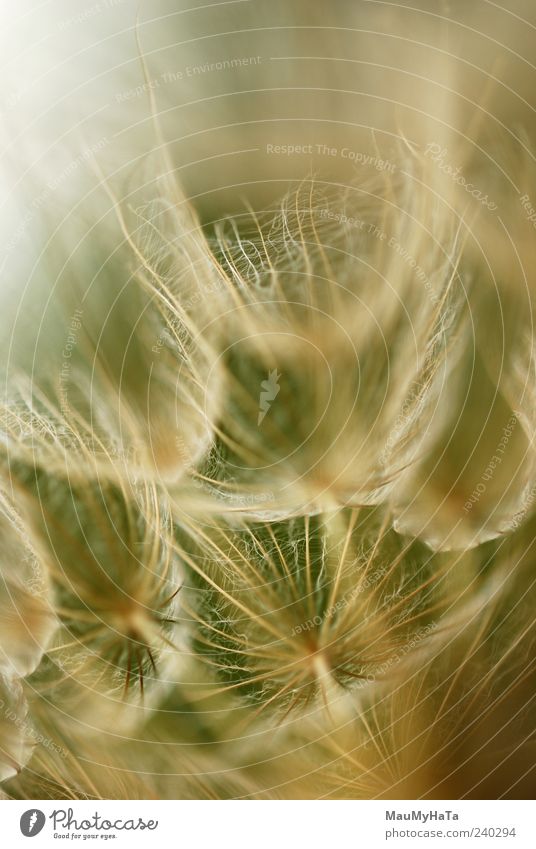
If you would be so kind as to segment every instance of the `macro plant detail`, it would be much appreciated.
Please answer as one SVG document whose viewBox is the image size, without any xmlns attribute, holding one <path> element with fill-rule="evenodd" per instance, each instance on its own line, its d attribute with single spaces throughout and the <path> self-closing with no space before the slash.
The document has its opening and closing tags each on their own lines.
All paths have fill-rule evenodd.
<svg viewBox="0 0 536 849">
<path fill-rule="evenodd" d="M 257 1 L 155 11 L 105 7 L 87 27 L 58 0 L 59 36 L 69 31 L 90 113 L 76 138 L 72 96 L 54 113 L 52 79 L 47 101 L 59 124 L 35 118 L 22 93 L 5 107 L 9 134 L 35 140 L 3 152 L 12 175 L 34 198 L 18 230 L 4 236 L 6 285 L 0 411 L 0 782 L 5 799 L 431 799 L 530 798 L 534 785 L 534 535 L 536 516 L 536 360 L 533 327 L 534 127 L 517 58 L 499 81 L 484 47 L 485 84 L 468 58 L 489 22 L 460 2 L 437 4 L 437 21 L 423 11 L 366 3 L 366 11 L 294 4 L 261 10 Z M 498 10 L 490 12 L 489 33 L 501 31 Z M 460 30 L 459 57 L 444 46 Z M 97 41 L 77 50 L 82 30 Z M 505 34 L 521 32 L 513 15 Z M 112 61 L 107 26 L 117 39 Z"/>
</svg>

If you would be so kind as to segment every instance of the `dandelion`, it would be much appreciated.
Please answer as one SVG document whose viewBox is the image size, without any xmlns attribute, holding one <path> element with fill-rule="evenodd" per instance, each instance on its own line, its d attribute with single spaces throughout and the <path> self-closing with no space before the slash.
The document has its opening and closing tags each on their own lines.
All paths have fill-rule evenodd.
<svg viewBox="0 0 536 849">
<path fill-rule="evenodd" d="M 151 49 L 144 48 L 142 14 L 114 42 L 113 72 L 99 93 L 111 33 L 72 55 L 73 79 L 82 79 L 90 117 L 80 123 L 78 86 L 75 129 L 86 136 L 77 149 L 65 92 L 38 105 L 33 98 L 58 77 L 8 54 L 4 65 L 19 80 L 1 106 L 14 135 L 1 147 L 8 164 L 3 204 L 10 219 L 9 190 L 36 189 L 10 233 L 2 231 L 5 307 L 0 408 L 0 779 L 5 797 L 17 799 L 529 798 L 533 782 L 534 602 L 531 577 L 536 497 L 536 359 L 533 335 L 534 166 L 530 131 L 534 120 L 510 49 L 504 80 L 494 64 L 508 20 L 514 36 L 523 18 L 489 6 L 478 69 L 465 55 L 481 15 L 456 3 L 439 17 L 381 4 L 290 4 L 252 25 L 250 4 L 241 4 L 235 27 L 216 28 L 213 4 L 150 20 Z M 60 34 L 76 40 L 80 21 L 66 14 L 40 52 Z M 220 43 L 225 50 L 215 63 L 188 56 L 188 50 Z M 447 44 L 460 25 L 467 37 L 454 62 Z M 405 38 L 409 13 L 417 41 Z"/>
<path fill-rule="evenodd" d="M 171 526 L 161 505 L 154 487 L 143 486 L 135 493 L 127 486 L 102 488 L 95 485 L 80 489 L 66 489 L 63 482 L 37 481 L 33 496 L 27 489 L 25 497 L 26 521 L 50 548 L 50 571 L 55 597 L 54 608 L 60 627 L 47 651 L 45 681 L 51 676 L 59 687 L 78 681 L 94 687 L 106 685 L 111 693 L 120 689 L 125 699 L 136 689 L 142 695 L 157 679 L 157 662 L 162 651 L 178 652 L 173 636 L 177 628 L 176 612 L 181 583 L 178 564 L 171 547 Z"/>
<path fill-rule="evenodd" d="M 430 416 L 454 360 L 450 348 L 457 322 L 458 248 L 455 234 L 433 209 L 433 200 L 410 192 L 408 185 L 374 183 L 348 188 L 343 203 L 366 227 L 327 228 L 319 213 L 334 199 L 307 185 L 287 199 L 273 219 L 236 222 L 231 232 L 218 231 L 217 256 L 233 288 L 231 304 L 217 320 L 225 347 L 221 355 L 223 389 L 220 421 L 214 421 L 215 445 L 200 473 L 205 484 L 218 491 L 229 510 L 239 511 L 245 500 L 262 492 L 277 492 L 277 511 L 310 514 L 342 504 L 375 504 L 386 500 L 398 476 L 418 455 L 423 434 L 438 420 Z M 409 247 L 428 273 L 433 297 L 414 281 L 414 273 L 404 257 L 389 244 L 395 237 Z M 270 391 L 270 415 L 259 404 L 267 374 L 278 374 L 278 392 Z M 240 512 L 274 517 L 274 505 L 258 499 L 254 507 Z M 437 220 L 437 232 L 430 232 L 427 221 Z"/>
<path fill-rule="evenodd" d="M 390 799 L 531 798 L 534 724 L 533 710 L 534 656 L 533 626 L 525 622 L 518 588 L 509 587 L 504 602 L 505 574 L 481 596 L 473 615 L 435 638 L 427 654 L 408 655 L 394 679 L 378 692 L 368 694 L 371 698 L 351 722 L 332 728 L 318 748 L 313 744 L 304 750 L 310 755 L 314 751 L 316 762 L 309 773 L 305 758 L 293 768 L 303 770 L 305 785 L 310 784 L 309 793 L 327 798 L 365 798 Z M 286 761 L 287 775 L 292 775 L 289 757 Z"/>
<path fill-rule="evenodd" d="M 397 536 L 376 516 L 353 511 L 323 519 L 298 518 L 285 522 L 203 530 L 191 528 L 194 550 L 182 550 L 182 557 L 191 574 L 192 589 L 184 602 L 198 626 L 195 649 L 222 682 L 220 690 L 242 696 L 261 712 L 277 711 L 283 719 L 290 711 L 332 706 L 348 692 L 371 686 L 395 667 L 410 649 L 436 627 L 442 612 L 455 600 L 447 571 L 427 550 Z"/>
</svg>

